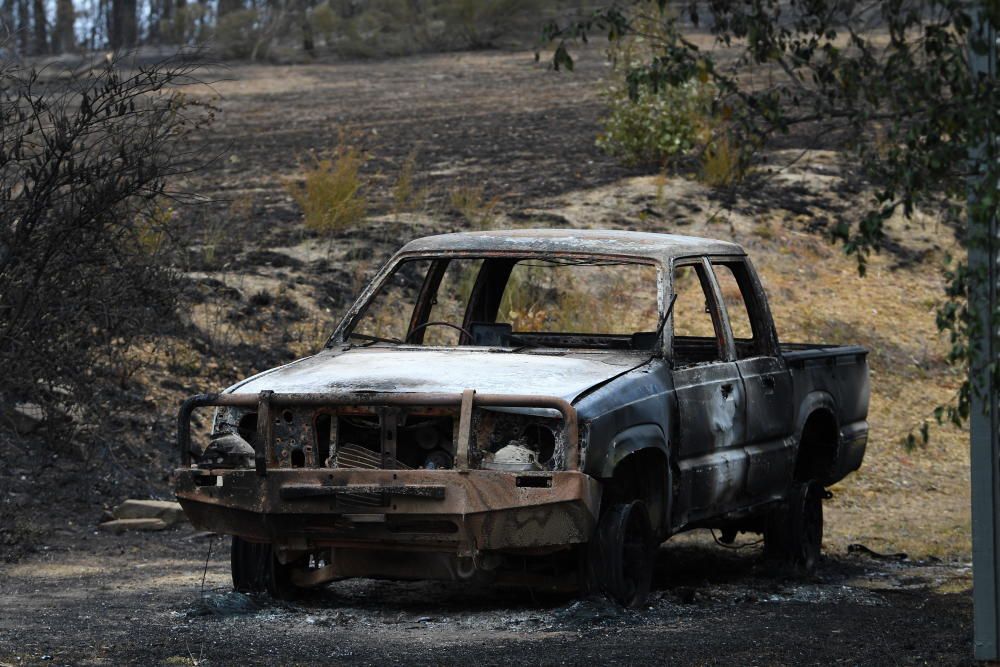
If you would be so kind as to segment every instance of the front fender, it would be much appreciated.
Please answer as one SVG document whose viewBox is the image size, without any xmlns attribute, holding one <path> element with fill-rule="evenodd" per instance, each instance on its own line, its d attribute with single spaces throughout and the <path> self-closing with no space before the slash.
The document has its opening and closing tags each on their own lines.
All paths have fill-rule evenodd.
<svg viewBox="0 0 1000 667">
<path fill-rule="evenodd" d="M 664 434 L 661 428 L 655 424 L 640 424 L 626 429 L 617 434 L 608 445 L 603 459 L 597 467 L 597 476 L 603 479 L 611 478 L 617 465 L 628 456 L 641 450 L 654 449 L 661 451 L 669 462 L 669 454 Z"/>
</svg>

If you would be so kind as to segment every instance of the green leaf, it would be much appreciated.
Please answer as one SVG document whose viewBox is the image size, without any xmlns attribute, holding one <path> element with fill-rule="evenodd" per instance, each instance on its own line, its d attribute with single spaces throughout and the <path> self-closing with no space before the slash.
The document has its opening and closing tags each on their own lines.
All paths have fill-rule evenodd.
<svg viewBox="0 0 1000 667">
<path fill-rule="evenodd" d="M 569 71 L 573 71 L 574 67 L 574 61 L 566 47 L 565 41 L 560 41 L 553 55 L 553 66 L 556 71 L 559 71 L 562 67 Z"/>
</svg>

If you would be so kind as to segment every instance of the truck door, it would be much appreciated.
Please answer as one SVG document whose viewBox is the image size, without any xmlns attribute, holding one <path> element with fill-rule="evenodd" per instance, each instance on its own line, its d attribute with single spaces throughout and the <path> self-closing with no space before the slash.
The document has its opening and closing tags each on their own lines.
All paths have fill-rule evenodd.
<svg viewBox="0 0 1000 667">
<path fill-rule="evenodd" d="M 793 413 L 791 376 L 779 351 L 773 323 L 762 288 L 746 257 L 724 257 L 710 260 L 724 305 L 723 312 L 733 334 L 737 365 L 745 388 L 745 440 L 748 463 L 747 494 L 751 500 L 761 500 L 784 491 L 792 477 L 794 466 Z"/>
<path fill-rule="evenodd" d="M 738 506 L 743 499 L 746 473 L 746 455 L 744 449 L 745 391 L 734 357 L 732 339 L 719 306 L 719 296 L 707 261 L 699 258 L 691 260 L 676 260 L 672 274 L 672 287 L 675 298 L 671 319 L 671 359 L 676 401 L 675 434 L 681 486 L 678 507 L 683 523 L 718 514 Z"/>
</svg>

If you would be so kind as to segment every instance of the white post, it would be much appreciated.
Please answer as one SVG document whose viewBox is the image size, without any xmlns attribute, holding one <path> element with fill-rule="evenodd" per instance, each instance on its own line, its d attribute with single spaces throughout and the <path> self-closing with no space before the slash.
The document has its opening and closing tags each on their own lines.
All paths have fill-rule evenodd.
<svg viewBox="0 0 1000 667">
<path fill-rule="evenodd" d="M 1000 278 L 1000 239 L 997 232 L 997 220 L 993 219 L 985 229 L 969 228 L 970 303 L 974 304 L 979 319 L 978 340 L 972 340 L 973 358 L 970 367 L 971 394 L 970 441 L 973 558 L 974 650 L 976 660 L 1000 661 L 1000 528 L 1000 517 L 997 510 L 1000 505 L 1000 443 L 998 435 L 998 387 L 994 386 L 990 366 L 1000 356 L 1000 334 L 992 317 L 998 307 L 997 295 Z M 995 77 L 997 63 L 996 35 L 987 21 L 978 13 L 970 33 L 971 38 L 982 37 L 989 45 L 988 53 L 978 55 L 970 48 L 969 57 L 972 76 Z M 991 152 L 981 147 L 970 155 L 973 165 L 985 159 Z M 988 136 L 986 142 L 994 142 L 996 137 Z"/>
</svg>

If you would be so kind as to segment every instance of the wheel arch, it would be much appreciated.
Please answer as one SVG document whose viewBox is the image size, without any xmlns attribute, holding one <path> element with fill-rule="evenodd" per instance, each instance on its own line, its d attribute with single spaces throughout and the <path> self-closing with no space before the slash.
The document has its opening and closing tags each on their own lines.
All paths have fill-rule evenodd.
<svg viewBox="0 0 1000 667">
<path fill-rule="evenodd" d="M 839 452 L 839 426 L 833 398 L 824 392 L 817 392 L 809 397 L 804 405 L 796 431 L 797 437 L 797 450 L 794 477 L 796 481 L 802 482 L 815 480 L 825 484 L 835 470 Z"/>
<path fill-rule="evenodd" d="M 663 537 L 669 534 L 674 499 L 672 461 L 666 439 L 661 428 L 654 424 L 642 424 L 625 429 L 613 438 L 600 468 L 599 476 L 604 482 L 604 498 L 602 505 L 640 499 L 644 502 L 657 535 Z"/>
</svg>

